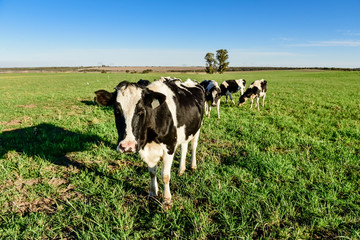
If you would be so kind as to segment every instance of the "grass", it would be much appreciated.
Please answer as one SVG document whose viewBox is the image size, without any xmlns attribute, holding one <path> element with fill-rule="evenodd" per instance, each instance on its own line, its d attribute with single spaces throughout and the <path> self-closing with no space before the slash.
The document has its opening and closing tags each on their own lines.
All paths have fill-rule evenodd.
<svg viewBox="0 0 360 240">
<path fill-rule="evenodd" d="M 221 82 L 228 79 L 244 78 L 249 83 L 257 79 L 265 78 L 269 84 L 265 107 L 259 111 L 249 109 L 250 102 L 240 108 L 223 101 L 220 110 L 222 120 L 217 120 L 216 111 L 212 110 L 211 117 L 204 119 L 198 150 L 198 169 L 194 172 L 187 170 L 183 176 L 177 176 L 179 153 L 175 156 L 170 186 L 173 197 L 173 207 L 167 211 L 161 205 L 161 196 L 154 198 L 148 197 L 150 177 L 146 166 L 137 155 L 124 155 L 114 152 L 117 137 L 112 109 L 93 105 L 94 91 L 100 89 L 112 90 L 121 80 L 136 81 L 141 78 L 152 80 L 169 74 L 152 73 L 144 74 L 50 73 L 0 74 L 0 131 L 0 239 L 71 239 L 75 238 L 88 239 L 232 239 L 272 238 L 279 239 L 327 239 L 338 238 L 353 239 L 360 238 L 360 167 L 359 163 L 360 135 L 360 72 L 324 71 L 262 71 L 255 72 L 226 73 L 222 75 L 182 74 L 174 75 L 183 79 L 190 77 L 199 81 L 208 78 Z M 240 94 L 235 94 L 236 102 Z"/>
</svg>

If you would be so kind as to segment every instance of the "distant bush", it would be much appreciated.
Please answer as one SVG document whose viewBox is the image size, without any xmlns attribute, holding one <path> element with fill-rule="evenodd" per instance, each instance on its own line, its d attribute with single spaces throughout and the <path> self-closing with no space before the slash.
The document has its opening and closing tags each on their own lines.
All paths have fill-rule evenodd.
<svg viewBox="0 0 360 240">
<path fill-rule="evenodd" d="M 101 69 L 101 73 L 107 73 L 107 71 L 103 69 L 102 71 Z"/>
<path fill-rule="evenodd" d="M 152 69 L 146 69 L 141 72 L 144 74 L 152 72 Z"/>
</svg>

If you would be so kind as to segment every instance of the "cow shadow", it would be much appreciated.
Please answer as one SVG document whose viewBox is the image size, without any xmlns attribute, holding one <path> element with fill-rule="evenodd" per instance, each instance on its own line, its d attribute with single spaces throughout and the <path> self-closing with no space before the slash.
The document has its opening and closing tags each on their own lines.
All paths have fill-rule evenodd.
<svg viewBox="0 0 360 240">
<path fill-rule="evenodd" d="M 122 184 L 126 190 L 133 191 L 140 195 L 143 195 L 145 190 L 141 188 L 135 187 L 127 181 L 116 178 L 110 173 L 99 170 L 100 166 L 97 164 L 91 164 L 90 166 L 80 161 L 73 160 L 70 153 L 84 151 L 91 148 L 95 144 L 108 146 L 113 149 L 115 149 L 115 145 L 107 141 L 96 135 L 91 135 L 70 131 L 52 124 L 43 123 L 36 126 L 13 130 L 4 132 L 0 134 L 0 158 L 4 158 L 7 153 L 13 151 L 32 157 L 38 156 L 58 166 L 74 167 L 82 171 L 86 171 L 94 173 L 94 175 L 110 179 Z"/>
<path fill-rule="evenodd" d="M 82 103 L 89 106 L 94 106 L 98 105 L 95 101 L 87 100 L 81 100 L 81 104 Z"/>
</svg>

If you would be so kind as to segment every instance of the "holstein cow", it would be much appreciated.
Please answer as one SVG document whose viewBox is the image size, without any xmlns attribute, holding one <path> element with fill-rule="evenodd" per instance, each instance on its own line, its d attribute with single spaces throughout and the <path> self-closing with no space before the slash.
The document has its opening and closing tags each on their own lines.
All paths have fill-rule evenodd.
<svg viewBox="0 0 360 240">
<path fill-rule="evenodd" d="M 263 99 L 263 107 L 265 104 L 265 100 L 267 89 L 267 81 L 263 79 L 259 80 L 257 80 L 252 83 L 245 92 L 245 93 L 240 96 L 238 104 L 239 104 L 239 106 L 243 105 L 248 98 L 252 99 L 251 100 L 251 104 L 250 109 L 252 108 L 254 98 L 257 98 L 256 103 L 258 109 L 259 111 L 259 98 L 262 97 Z"/>
<path fill-rule="evenodd" d="M 121 153 L 130 153 L 139 152 L 143 161 L 147 163 L 151 178 L 150 195 L 155 197 L 158 193 L 158 187 L 156 175 L 158 163 L 162 157 L 163 163 L 161 174 L 164 183 L 163 200 L 164 204 L 171 204 L 171 195 L 169 186 L 170 178 L 170 171 L 175 151 L 178 146 L 181 145 L 181 155 L 179 173 L 181 176 L 185 170 L 185 159 L 189 141 L 191 141 L 192 149 L 192 159 L 191 168 L 196 170 L 196 150 L 201 126 L 203 118 L 205 96 L 204 89 L 198 84 L 189 79 L 184 83 L 176 81 L 170 82 L 155 81 L 145 87 L 140 86 L 136 83 L 122 82 L 115 88 L 115 92 L 111 93 L 104 90 L 100 90 L 95 92 L 98 102 L 105 106 L 113 105 L 118 136 L 117 150 Z"/>
<path fill-rule="evenodd" d="M 228 100 L 228 96 L 230 97 L 231 101 L 232 101 L 234 105 L 235 103 L 232 97 L 232 93 L 236 93 L 239 91 L 241 91 L 241 96 L 244 92 L 245 88 L 246 80 L 242 79 L 237 79 L 239 80 L 227 80 L 221 83 L 220 86 L 221 92 L 221 96 L 225 95 L 226 97 L 226 103 Z"/>
<path fill-rule="evenodd" d="M 219 114 L 220 103 L 221 91 L 217 82 L 212 80 L 205 80 L 201 82 L 200 85 L 204 87 L 205 91 L 205 113 L 209 118 L 210 116 L 211 106 L 216 106 L 217 110 L 218 119 L 220 119 L 220 112 Z"/>
</svg>

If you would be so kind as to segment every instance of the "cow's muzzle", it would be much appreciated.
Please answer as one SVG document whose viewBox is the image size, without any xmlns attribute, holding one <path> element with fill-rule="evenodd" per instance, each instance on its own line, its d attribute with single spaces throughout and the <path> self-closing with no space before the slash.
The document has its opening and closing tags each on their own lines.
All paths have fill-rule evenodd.
<svg viewBox="0 0 360 240">
<path fill-rule="evenodd" d="M 136 152 L 136 142 L 120 142 L 117 147 L 117 151 L 121 153 L 132 153 Z"/>
</svg>

